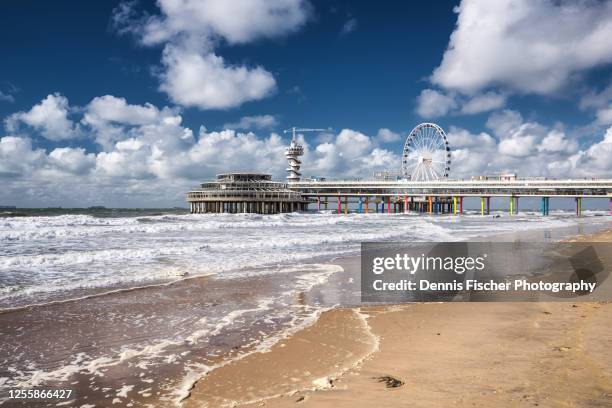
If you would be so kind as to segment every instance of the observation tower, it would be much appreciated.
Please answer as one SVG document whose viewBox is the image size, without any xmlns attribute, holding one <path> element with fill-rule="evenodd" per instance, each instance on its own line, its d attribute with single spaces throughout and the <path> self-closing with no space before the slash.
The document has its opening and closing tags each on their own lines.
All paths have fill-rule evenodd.
<svg viewBox="0 0 612 408">
<path fill-rule="evenodd" d="M 296 132 L 319 132 L 328 130 L 326 129 L 318 129 L 300 128 L 292 127 L 292 128 L 285 130 L 284 133 L 292 133 L 292 139 L 289 147 L 286 148 L 285 153 L 289 167 L 285 170 L 289 173 L 286 178 L 289 183 L 300 181 L 301 177 L 300 168 L 301 162 L 298 158 L 304 154 L 303 146 L 298 143 L 296 137 Z"/>
</svg>

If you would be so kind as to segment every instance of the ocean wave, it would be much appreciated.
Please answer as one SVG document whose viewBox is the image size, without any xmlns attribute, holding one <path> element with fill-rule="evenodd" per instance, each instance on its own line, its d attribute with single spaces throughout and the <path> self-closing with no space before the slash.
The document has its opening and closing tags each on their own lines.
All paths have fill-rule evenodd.
<svg viewBox="0 0 612 408">
<path fill-rule="evenodd" d="M 287 263 L 318 257 L 328 257 L 357 252 L 362 241 L 455 241 L 520 230 L 566 226 L 575 223 L 575 218 L 556 213 L 547 218 L 524 212 L 513 216 L 500 212 L 485 218 L 475 212 L 460 217 L 449 215 L 353 214 L 339 216 L 331 213 L 262 215 L 254 214 L 194 214 L 104 218 L 87 215 L 71 215 L 5 218 L 0 221 L 0 304 L 10 306 L 13 298 L 35 304 L 39 295 L 46 300 L 56 292 L 60 298 L 62 292 L 70 290 L 134 285 L 161 280 L 171 280 L 186 274 L 195 275 L 225 272 L 219 278 L 230 278 L 247 270 L 272 264 Z M 599 212 L 589 212 L 587 218 L 595 220 Z"/>
</svg>

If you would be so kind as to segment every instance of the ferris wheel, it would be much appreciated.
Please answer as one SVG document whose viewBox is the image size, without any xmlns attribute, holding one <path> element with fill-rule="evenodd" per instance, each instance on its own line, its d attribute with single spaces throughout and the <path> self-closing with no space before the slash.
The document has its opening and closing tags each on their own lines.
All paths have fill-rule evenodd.
<svg viewBox="0 0 612 408">
<path fill-rule="evenodd" d="M 438 180 L 449 176 L 451 160 L 451 156 L 449 144 L 445 133 L 441 127 L 432 123 L 421 123 L 414 128 L 406 139 L 402 159 L 402 176 L 406 179 L 417 181 L 425 181 Z"/>
</svg>

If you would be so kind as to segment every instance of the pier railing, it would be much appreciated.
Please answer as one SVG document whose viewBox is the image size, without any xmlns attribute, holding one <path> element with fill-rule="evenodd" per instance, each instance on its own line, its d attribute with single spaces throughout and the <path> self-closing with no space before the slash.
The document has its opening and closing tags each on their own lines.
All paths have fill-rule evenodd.
<svg viewBox="0 0 612 408">
<path fill-rule="evenodd" d="M 495 181 L 485 180 L 481 181 L 449 180 L 422 182 L 400 181 L 301 181 L 290 184 L 290 188 L 307 196 L 401 196 L 405 195 L 414 196 L 475 196 L 479 197 L 508 196 L 525 196 L 548 197 L 562 196 L 569 197 L 612 197 L 612 179 L 605 180 L 531 180 Z"/>
</svg>

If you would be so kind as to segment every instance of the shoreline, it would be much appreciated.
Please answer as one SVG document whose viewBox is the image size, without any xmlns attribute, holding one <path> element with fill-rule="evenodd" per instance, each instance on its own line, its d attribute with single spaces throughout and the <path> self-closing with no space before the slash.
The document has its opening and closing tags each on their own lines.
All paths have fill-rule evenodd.
<svg viewBox="0 0 612 408">
<path fill-rule="evenodd" d="M 322 313 L 312 325 L 277 343 L 264 353 L 256 353 L 212 371 L 195 383 L 189 397 L 182 402 L 185 407 L 209 406 L 288 407 L 297 404 L 316 407 L 393 406 L 404 402 L 418 407 L 459 406 L 581 406 L 585 405 L 602 406 L 612 404 L 612 330 L 607 323 L 612 319 L 612 302 L 575 301 L 571 302 L 494 302 L 483 308 L 481 303 L 432 303 L 336 308 Z M 568 241 L 612 242 L 612 228 L 600 232 L 569 237 Z M 358 348 L 346 337 L 347 333 L 375 340 L 376 346 L 369 349 Z M 366 326 L 360 326 L 353 320 L 355 315 L 360 315 Z M 329 342 L 345 339 L 341 349 Z M 329 353 L 330 346 L 338 352 Z"/>
<path fill-rule="evenodd" d="M 209 393 L 195 399 L 210 378 L 215 378 L 239 364 L 249 367 L 261 356 L 278 356 L 280 343 L 299 356 L 314 356 L 314 361 L 295 361 L 303 370 L 291 368 L 281 380 L 254 372 L 253 377 L 270 380 L 267 384 L 251 384 L 245 395 L 254 394 L 247 402 L 261 404 L 274 396 L 278 399 L 299 390 L 336 389 L 336 378 L 343 378 L 369 359 L 379 334 L 370 330 L 368 322 L 380 319 L 360 304 L 358 254 L 352 252 L 328 256 L 320 254 L 299 264 L 297 260 L 288 265 L 280 263 L 219 279 L 214 274 L 188 275 L 149 285 L 125 288 L 2 311 L 0 317 L 8 335 L 0 345 L 1 349 L 16 351 L 0 375 L 20 387 L 70 384 L 76 390 L 74 403 L 101 406 L 110 401 L 138 406 L 174 406 L 209 400 Z M 603 229 L 603 225 L 590 219 L 573 223 L 531 224 L 522 229 L 498 227 L 502 231 L 487 236 L 479 217 L 475 222 L 457 230 L 454 239 L 508 241 L 554 240 L 584 231 Z M 28 372 L 14 374 L 11 368 L 24 366 L 19 350 L 28 350 L 37 356 Z M 304 343 L 320 346 L 321 340 L 333 345 L 336 355 L 325 355 L 321 347 L 307 348 Z M 222 395 L 228 384 L 236 384 L 237 375 L 233 374 L 211 393 Z M 49 340 L 58 345 L 52 350 L 46 349 Z M 239 394 L 235 388 L 229 387 L 231 395 Z M 342 344 L 334 343 L 338 338 L 345 338 Z M 257 367 L 271 367 L 269 361 Z M 249 378 L 243 378 L 240 383 L 249 384 Z M 304 333 L 311 333 L 305 342 Z M 302 339 L 295 348 L 295 339 Z"/>
</svg>

